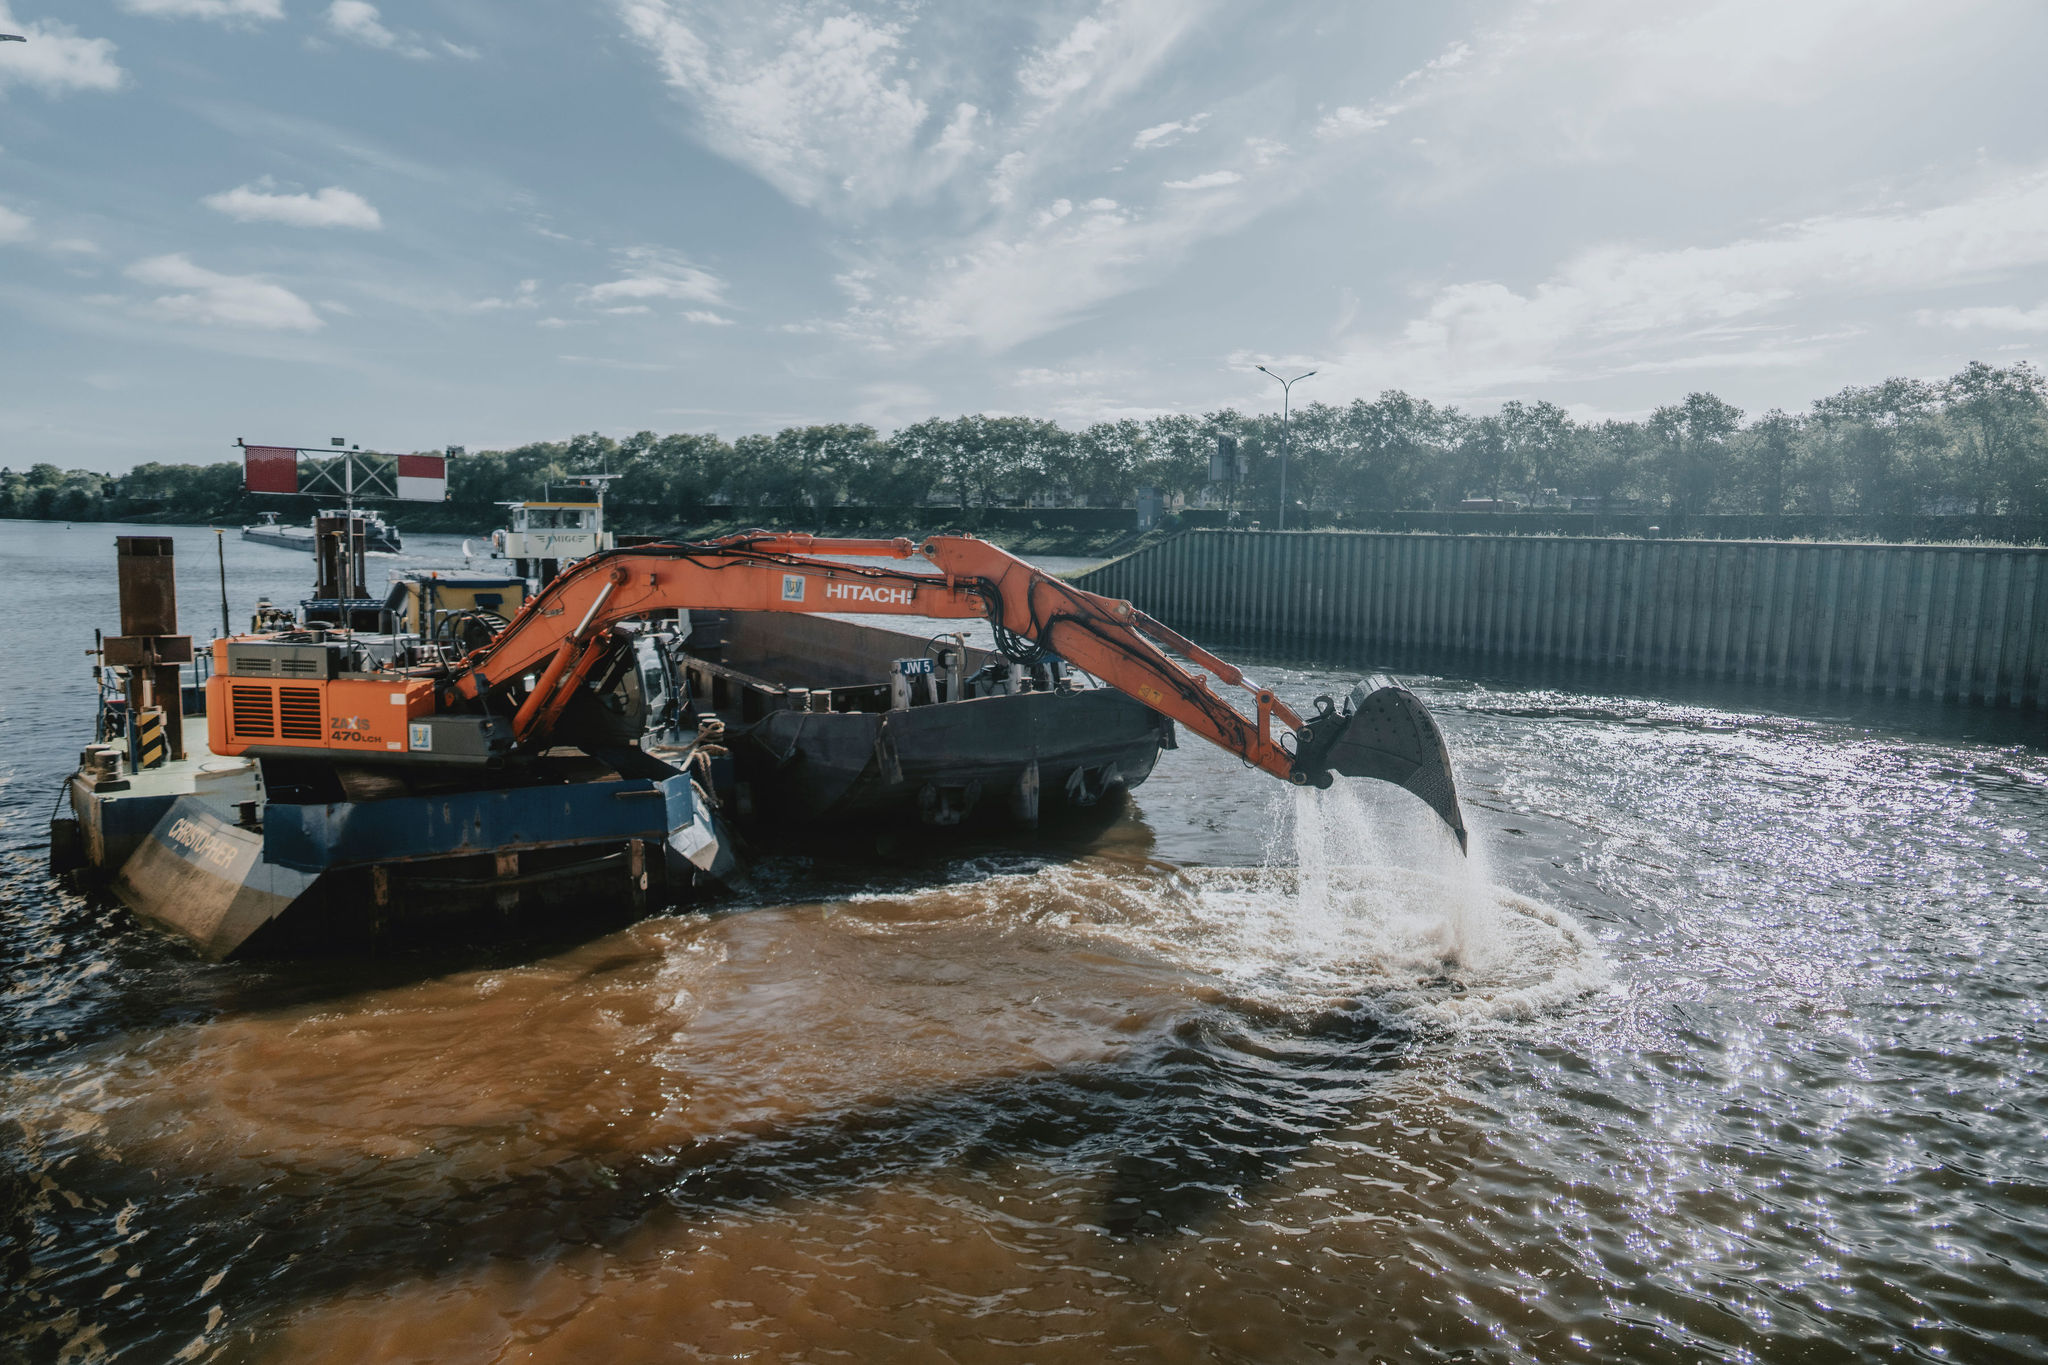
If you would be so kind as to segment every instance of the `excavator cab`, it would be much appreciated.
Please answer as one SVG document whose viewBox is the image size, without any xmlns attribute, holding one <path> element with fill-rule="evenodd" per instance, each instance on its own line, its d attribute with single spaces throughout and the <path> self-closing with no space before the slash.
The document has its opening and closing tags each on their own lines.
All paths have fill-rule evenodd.
<svg viewBox="0 0 2048 1365">
<path fill-rule="evenodd" d="M 1443 736 L 1426 707 L 1413 693 L 1384 675 L 1374 674 L 1355 684 L 1340 705 L 1327 694 L 1316 699 L 1316 712 L 1296 734 L 1296 748 L 1290 781 L 1327 789 L 1337 774 L 1381 780 L 1404 788 L 1428 804 L 1455 836 L 1462 852 L 1469 842 L 1456 793 L 1453 772 Z"/>
</svg>

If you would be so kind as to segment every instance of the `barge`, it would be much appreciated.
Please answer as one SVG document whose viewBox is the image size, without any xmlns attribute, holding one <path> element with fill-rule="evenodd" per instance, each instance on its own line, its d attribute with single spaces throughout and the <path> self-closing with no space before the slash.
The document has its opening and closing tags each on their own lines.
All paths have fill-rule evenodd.
<svg viewBox="0 0 2048 1365">
<path fill-rule="evenodd" d="M 1078 675 L 1055 657 L 1028 669 L 950 635 L 928 638 L 828 617 L 735 612 L 692 614 L 692 630 L 676 662 L 695 707 L 718 719 L 734 759 L 744 830 L 759 840 L 773 839 L 776 831 L 901 832 L 961 826 L 1021 831 L 1090 814 L 1113 816 L 1124 794 L 1147 780 L 1162 750 L 1177 747 L 1174 722 L 1132 697 Z"/>
<path fill-rule="evenodd" d="M 592 554 L 543 585 L 412 574 L 383 601 L 363 595 L 360 541 L 295 613 L 262 603 L 252 629 L 197 650 L 178 630 L 170 539 L 119 537 L 122 633 L 103 642 L 101 714 L 52 828 L 52 863 L 105 883 L 142 917 L 185 936 L 209 956 L 373 946 L 442 930 L 504 934 L 512 922 L 562 934 L 680 902 L 744 877 L 743 838 L 769 841 L 867 832 L 884 845 L 977 823 L 1031 830 L 1047 819 L 1113 812 L 1186 727 L 1278 778 L 1325 787 L 1340 773 L 1396 782 L 1432 806 L 1462 849 L 1465 833 L 1442 735 L 1414 695 L 1383 677 L 1317 701 L 1308 720 L 1238 670 L 1124 603 L 1091 595 L 971 538 L 847 542 L 757 533 L 704 544 L 650 544 Z M 925 637 L 831 618 L 846 614 L 989 621 L 997 648 L 972 648 L 958 632 Z M 931 572 L 848 561 L 922 555 Z M 1211 679 L 1246 694 L 1242 710 L 1210 687 Z"/>
<path fill-rule="evenodd" d="M 167 537 L 118 537 L 123 632 L 102 644 L 100 715 L 51 827 L 52 866 L 109 889 L 143 919 L 188 939 L 207 957 L 365 949 L 445 935 L 561 932 L 676 903 L 736 876 L 735 842 L 709 789 L 724 774 L 715 754 L 699 755 L 696 733 L 678 729 L 680 699 L 652 696 L 647 749 L 601 736 L 587 750 L 564 744 L 513 757 L 502 718 L 416 725 L 404 764 L 383 763 L 386 719 L 365 704 L 360 715 L 326 715 L 327 692 L 448 648 L 412 634 L 297 626 L 294 614 L 269 607 L 262 636 L 215 643 L 195 658 L 190 638 L 178 633 L 171 542 Z M 358 762 L 309 761 L 296 742 L 349 734 L 363 750 Z M 199 685 L 181 686 L 180 665 L 191 665 Z"/>
<path fill-rule="evenodd" d="M 297 525 L 283 522 L 277 512 L 260 512 L 258 522 L 241 527 L 242 539 L 254 543 L 313 552 L 323 532 L 321 522 L 339 523 L 352 521 L 360 524 L 352 532 L 362 537 L 369 553 L 394 554 L 403 553 L 403 539 L 397 528 L 387 522 L 375 511 L 333 511 L 318 512 L 310 525 Z"/>
</svg>

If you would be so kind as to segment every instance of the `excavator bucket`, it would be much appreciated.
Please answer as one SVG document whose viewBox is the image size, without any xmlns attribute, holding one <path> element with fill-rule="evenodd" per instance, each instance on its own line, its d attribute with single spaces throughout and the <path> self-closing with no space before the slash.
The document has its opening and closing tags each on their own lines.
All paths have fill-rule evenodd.
<svg viewBox="0 0 2048 1365">
<path fill-rule="evenodd" d="M 1384 675 L 1370 675 L 1352 688 L 1340 709 L 1328 695 L 1316 699 L 1317 713 L 1296 735 L 1297 746 L 1292 781 L 1327 789 L 1336 774 L 1377 779 L 1403 787 L 1422 799 L 1455 835 L 1462 852 L 1467 848 L 1467 834 L 1457 798 L 1453 773 L 1443 736 L 1425 706 L 1414 694 Z"/>
</svg>

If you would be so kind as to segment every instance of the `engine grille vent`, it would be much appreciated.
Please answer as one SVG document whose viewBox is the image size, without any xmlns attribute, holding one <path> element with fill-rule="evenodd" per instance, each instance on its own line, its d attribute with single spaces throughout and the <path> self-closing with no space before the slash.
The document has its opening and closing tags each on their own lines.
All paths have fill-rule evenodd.
<svg viewBox="0 0 2048 1365">
<path fill-rule="evenodd" d="M 317 688 L 286 687 L 279 690 L 279 710 L 280 734 L 284 739 L 317 740 L 322 737 L 322 694 Z"/>
<path fill-rule="evenodd" d="M 272 691 L 269 687 L 251 686 L 233 686 L 231 690 L 231 733 L 240 738 L 272 738 L 276 734 Z"/>
</svg>

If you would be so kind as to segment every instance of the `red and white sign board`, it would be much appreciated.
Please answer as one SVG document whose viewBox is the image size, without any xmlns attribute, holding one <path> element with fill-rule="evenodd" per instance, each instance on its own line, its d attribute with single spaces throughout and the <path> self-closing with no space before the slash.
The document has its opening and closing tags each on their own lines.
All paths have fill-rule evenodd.
<svg viewBox="0 0 2048 1365">
<path fill-rule="evenodd" d="M 298 452 L 295 448 L 256 446 L 245 446 L 245 486 L 248 492 L 294 494 L 299 491 Z"/>
<path fill-rule="evenodd" d="M 401 455 L 397 456 L 397 497 L 402 500 L 445 501 L 447 491 L 446 457 L 441 455 Z"/>
</svg>

